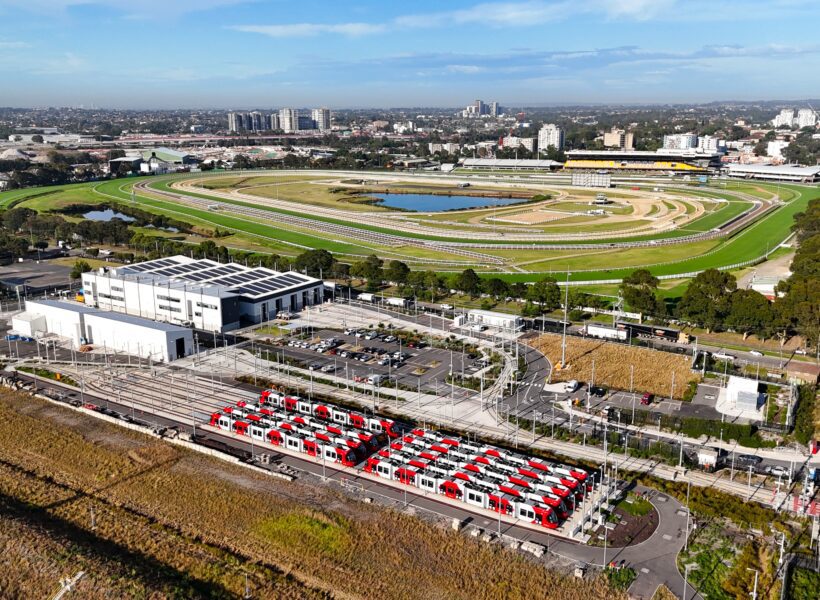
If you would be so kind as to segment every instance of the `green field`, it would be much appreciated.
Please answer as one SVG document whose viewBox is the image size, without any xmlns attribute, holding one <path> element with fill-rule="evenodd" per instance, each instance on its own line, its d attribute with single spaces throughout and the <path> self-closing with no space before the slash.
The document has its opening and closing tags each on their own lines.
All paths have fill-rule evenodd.
<svg viewBox="0 0 820 600">
<path fill-rule="evenodd" d="M 507 281 L 532 281 L 552 272 L 572 271 L 573 281 L 619 280 L 637 266 L 648 266 L 654 274 L 670 276 L 730 265 L 759 258 L 782 242 L 789 234 L 794 214 L 804 209 L 811 197 L 820 196 L 819 189 L 799 186 L 732 182 L 726 191 L 710 188 L 678 191 L 692 198 L 707 198 L 707 213 L 677 229 L 655 233 L 647 232 L 619 239 L 603 239 L 607 231 L 638 227 L 649 222 L 638 219 L 617 223 L 595 222 L 584 216 L 569 217 L 552 226 L 536 225 L 527 230 L 574 233 L 578 231 L 602 234 L 594 241 L 601 245 L 625 239 L 636 241 L 662 240 L 709 231 L 750 209 L 752 203 L 732 194 L 737 193 L 769 199 L 778 191 L 781 197 L 791 197 L 790 202 L 775 208 L 747 228 L 729 237 L 663 246 L 617 248 L 533 250 L 524 242 L 517 249 L 492 248 L 506 241 L 479 237 L 493 228 L 478 227 L 467 221 L 494 213 L 493 209 L 436 214 L 439 224 L 463 236 L 459 241 L 487 246 L 468 250 L 504 259 L 503 267 L 480 258 L 470 258 L 441 247 L 430 246 L 427 242 L 451 242 L 455 239 L 438 235 L 428 222 L 429 234 L 394 229 L 391 219 L 375 224 L 357 222 L 355 211 L 365 207 L 338 201 L 337 195 L 329 192 L 330 187 L 308 182 L 331 178 L 325 171 L 313 174 L 262 175 L 174 176 L 123 179 L 104 182 L 9 191 L 0 194 L 0 209 L 22 205 L 42 212 L 77 203 L 131 202 L 133 184 L 149 181 L 148 191 L 136 190 L 135 199 L 141 209 L 187 221 L 206 233 L 216 227 L 233 233 L 217 242 L 233 247 L 293 255 L 307 248 L 324 248 L 346 260 L 374 253 L 386 259 L 396 258 L 407 261 L 414 268 L 430 268 L 440 271 L 459 270 L 472 263 L 481 272 L 494 272 Z M 199 185 L 224 191 L 231 189 L 266 191 L 279 187 L 279 199 L 289 201 L 294 209 L 265 206 L 248 201 L 210 196 L 203 186 L 200 192 L 183 192 L 170 186 L 174 181 L 197 179 Z M 150 192 L 165 191 L 269 211 L 271 220 L 245 216 L 228 210 L 212 211 L 186 205 Z M 374 233 L 383 233 L 408 239 L 408 245 L 388 246 L 378 240 L 360 240 L 319 231 L 326 224 L 343 225 Z M 307 194 L 314 200 L 317 193 L 327 205 L 352 211 L 350 217 L 339 211 L 339 218 L 315 215 L 303 209 Z M 286 225 L 276 220 L 278 214 L 307 217 L 317 225 Z M 585 203 L 563 202 L 564 209 L 589 208 Z M 534 182 L 533 192 L 554 194 L 556 190 L 534 187 L 540 182 Z M 561 244 L 580 245 L 586 240 L 571 239 Z M 441 221 L 460 220 L 455 229 Z M 596 287 L 611 292 L 606 283 Z M 408 183 L 415 191 L 424 186 Z M 715 205 L 713 198 L 728 200 Z M 510 206 L 505 212 L 521 210 Z M 691 215 L 690 203 L 683 202 Z"/>
</svg>

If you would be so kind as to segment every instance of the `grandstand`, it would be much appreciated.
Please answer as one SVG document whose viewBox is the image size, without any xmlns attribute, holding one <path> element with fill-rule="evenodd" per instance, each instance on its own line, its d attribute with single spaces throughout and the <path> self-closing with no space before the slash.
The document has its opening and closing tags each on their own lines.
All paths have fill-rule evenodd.
<svg viewBox="0 0 820 600">
<path fill-rule="evenodd" d="M 637 171 L 687 173 L 706 173 L 721 167 L 720 154 L 680 151 L 660 150 L 656 152 L 642 151 L 598 151 L 574 150 L 566 152 L 567 158 L 564 168 L 574 170 Z"/>
<path fill-rule="evenodd" d="M 726 173 L 729 177 L 803 183 L 810 183 L 820 181 L 820 165 L 813 166 L 785 165 L 755 165 L 731 164 L 727 166 Z"/>
</svg>

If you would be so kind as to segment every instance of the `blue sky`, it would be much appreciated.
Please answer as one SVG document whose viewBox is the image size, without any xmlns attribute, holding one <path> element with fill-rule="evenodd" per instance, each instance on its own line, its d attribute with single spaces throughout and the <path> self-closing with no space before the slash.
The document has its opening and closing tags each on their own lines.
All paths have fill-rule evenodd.
<svg viewBox="0 0 820 600">
<path fill-rule="evenodd" d="M 90 105 L 131 108 L 217 107 L 238 108 L 326 105 L 332 107 L 461 106 L 476 98 L 501 101 L 502 105 L 627 102 L 689 102 L 735 99 L 796 99 L 820 96 L 820 0 L 531 0 L 500 2 L 451 1 L 291 0 L 0 0 L 0 106 Z"/>
</svg>

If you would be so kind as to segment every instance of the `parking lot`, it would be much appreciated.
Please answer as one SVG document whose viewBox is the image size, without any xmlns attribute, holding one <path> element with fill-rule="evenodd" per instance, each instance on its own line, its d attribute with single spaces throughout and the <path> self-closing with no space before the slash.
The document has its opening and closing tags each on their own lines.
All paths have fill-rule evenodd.
<svg viewBox="0 0 820 600">
<path fill-rule="evenodd" d="M 463 373 L 467 377 L 478 373 L 486 366 L 478 354 L 468 355 L 460 351 L 429 347 L 426 342 L 406 346 L 393 333 L 359 329 L 346 329 L 345 332 L 321 330 L 305 339 L 295 339 L 285 342 L 281 347 L 281 352 L 290 359 L 298 361 L 299 365 L 311 369 L 319 378 L 323 374 L 334 374 L 354 382 L 370 384 L 385 387 L 393 387 L 397 383 L 402 387 L 430 392 L 443 391 L 448 387 L 446 379 L 451 372 L 459 376 Z"/>
</svg>

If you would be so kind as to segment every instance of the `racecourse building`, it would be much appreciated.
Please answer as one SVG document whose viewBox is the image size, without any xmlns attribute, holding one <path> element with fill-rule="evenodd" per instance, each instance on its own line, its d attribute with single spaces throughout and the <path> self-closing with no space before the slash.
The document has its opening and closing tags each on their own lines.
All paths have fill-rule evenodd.
<svg viewBox="0 0 820 600">
<path fill-rule="evenodd" d="M 721 166 L 721 155 L 717 153 L 707 153 L 695 151 L 679 150 L 660 150 L 656 152 L 644 151 L 601 151 L 574 150 L 566 152 L 567 158 L 564 168 L 570 170 L 604 170 L 610 172 L 634 171 L 641 172 L 706 173 L 718 170 Z"/>
<path fill-rule="evenodd" d="M 184 256 L 175 256 L 120 267 L 89 272 L 82 275 L 84 302 L 90 306 L 165 322 L 179 324 L 209 331 L 223 332 L 272 319 L 281 311 L 294 312 L 323 301 L 323 281 L 295 272 L 280 272 L 261 267 L 251 268 L 235 263 L 222 264 L 206 259 L 195 260 Z"/>
</svg>

